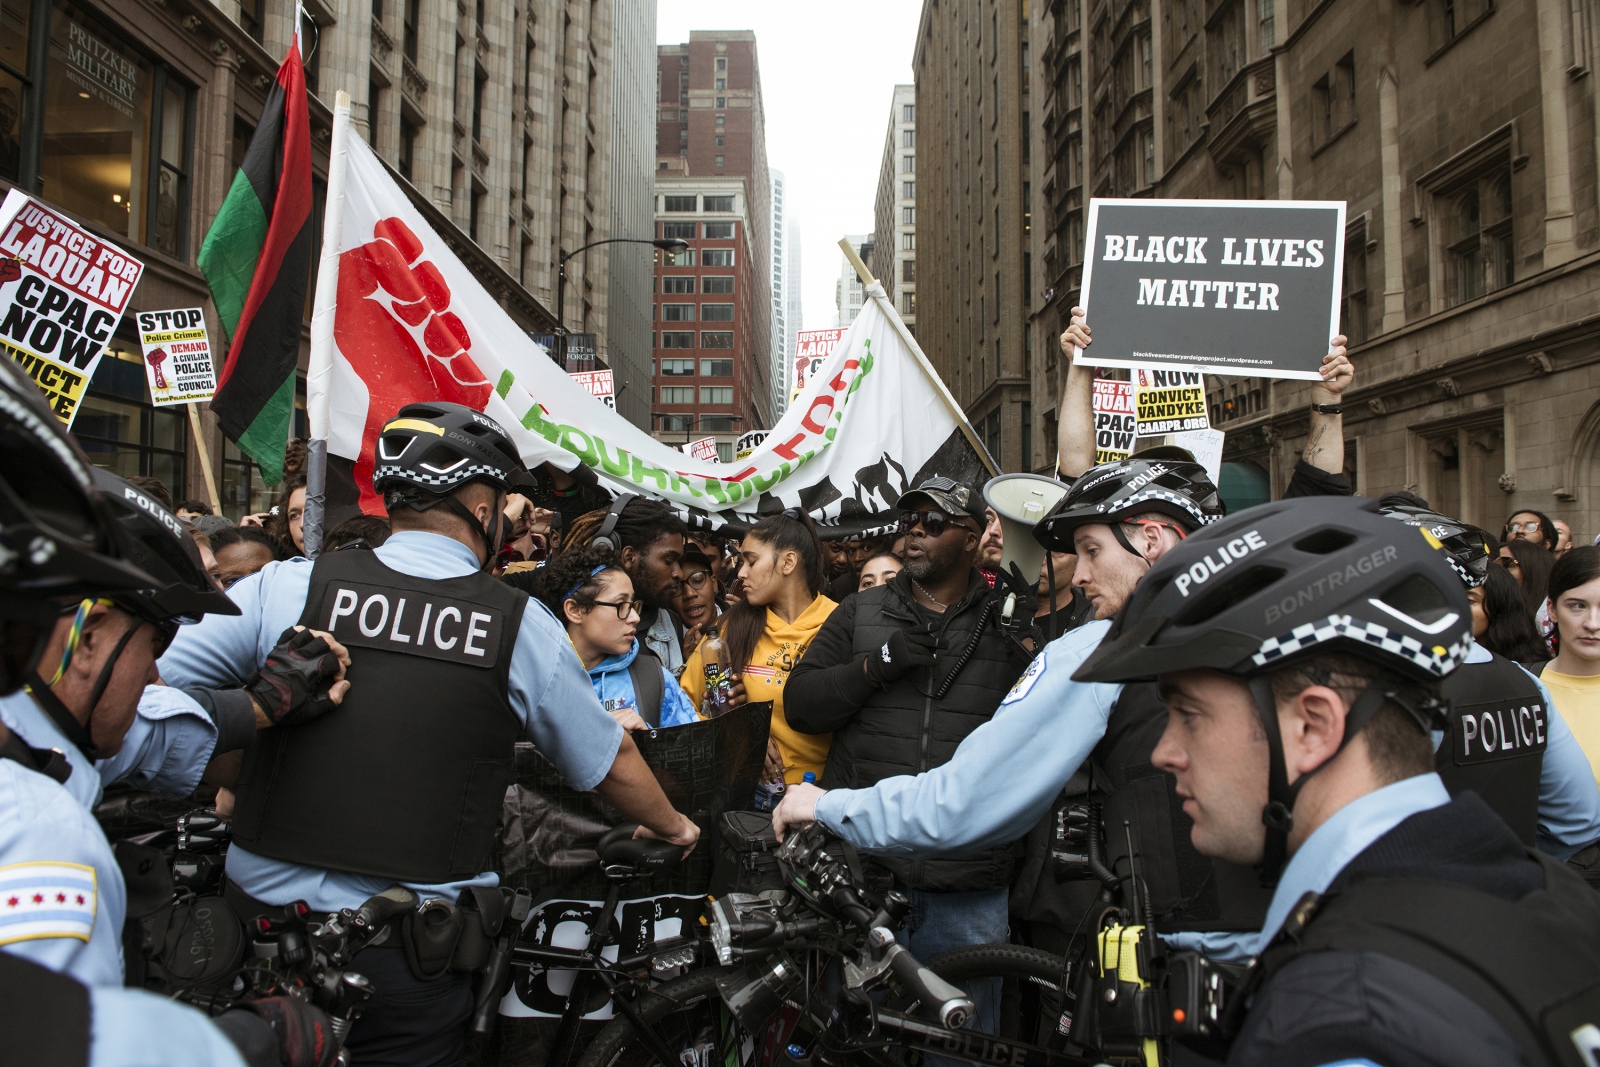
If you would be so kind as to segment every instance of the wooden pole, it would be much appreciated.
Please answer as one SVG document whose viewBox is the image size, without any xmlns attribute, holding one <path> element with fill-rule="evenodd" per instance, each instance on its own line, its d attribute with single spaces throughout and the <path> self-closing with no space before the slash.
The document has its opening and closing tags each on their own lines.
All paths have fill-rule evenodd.
<svg viewBox="0 0 1600 1067">
<path fill-rule="evenodd" d="M 197 445 L 205 487 L 215 514 L 221 515 L 222 508 L 213 473 L 210 456 L 197 403 L 185 404 L 189 412 L 191 426 Z"/>
<path fill-rule="evenodd" d="M 902 340 L 914 354 L 951 412 L 960 428 L 991 475 L 998 475 L 1001 471 L 972 427 L 964 412 L 951 395 L 940 377 L 901 318 L 891 302 L 881 299 L 880 306 Z M 838 245 L 856 271 L 866 290 L 877 283 L 855 249 L 847 238 L 841 238 Z"/>
</svg>

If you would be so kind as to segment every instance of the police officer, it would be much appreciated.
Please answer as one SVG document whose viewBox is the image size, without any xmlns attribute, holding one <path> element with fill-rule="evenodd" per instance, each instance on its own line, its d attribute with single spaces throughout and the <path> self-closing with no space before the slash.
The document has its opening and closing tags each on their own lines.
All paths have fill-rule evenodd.
<svg viewBox="0 0 1600 1067">
<path fill-rule="evenodd" d="M 510 437 L 495 421 L 459 404 L 409 404 L 384 426 L 377 440 L 374 485 L 385 500 L 394 532 L 375 552 L 324 553 L 317 561 L 273 562 L 229 590 L 244 614 L 187 627 L 160 662 L 163 676 L 175 685 L 235 685 L 256 670 L 285 629 L 297 623 L 329 632 L 349 648 L 351 688 L 338 710 L 288 728 L 265 731 L 245 754 L 226 869 L 232 886 L 262 907 L 304 900 L 317 912 L 352 907 L 396 883 L 453 904 L 468 888 L 496 885 L 489 861 L 517 740 L 528 736 L 576 789 L 592 789 L 660 837 L 688 848 L 698 839 L 696 825 L 671 807 L 631 741 L 598 704 L 586 673 L 551 613 L 487 574 L 503 537 L 506 488 L 527 475 Z M 471 1007 L 470 976 L 455 971 L 430 981 L 414 973 L 398 937 L 362 952 L 351 965 L 379 990 L 350 1034 L 351 1056 L 365 1065 L 459 1062 Z"/>
<path fill-rule="evenodd" d="M 1153 762 L 1174 778 L 1200 854 L 1237 865 L 1257 865 L 1278 880 L 1259 938 L 1266 948 L 1240 999 L 1249 1012 L 1227 1058 L 1230 1065 L 1586 1063 L 1600 1039 L 1600 898 L 1562 864 L 1526 847 L 1473 791 L 1451 796 L 1434 770 L 1430 733 L 1446 723 L 1439 686 L 1470 649 L 1470 608 L 1434 537 L 1380 515 L 1375 501 L 1321 498 L 1252 508 L 1193 536 L 1157 564 L 1077 677 L 1102 684 L 1157 678 L 1169 713 Z"/>
<path fill-rule="evenodd" d="M 231 1012 L 214 1022 L 189 1007 L 121 986 L 120 967 L 106 984 L 90 988 L 74 978 L 25 958 L 39 949 L 61 963 L 61 941 L 80 944 L 101 929 L 98 920 L 121 896 L 121 880 L 99 828 L 61 783 L 75 772 L 61 751 L 35 748 L 0 724 L 0 867 L 7 877 L 0 903 L 0 1042 L 8 1061 L 55 1067 L 149 1065 L 256 1067 L 281 1064 L 322 1067 L 332 1058 L 326 1016 L 308 1005 L 275 998 L 255 1010 Z M 125 603 L 162 584 L 160 579 L 118 558 L 117 538 L 93 485 L 89 467 L 29 383 L 6 361 L 0 365 L 0 453 L 8 458 L 0 477 L 0 689 L 0 695 L 11 696 L 34 669 L 62 614 L 87 596 Z M 90 716 L 92 734 L 112 749 L 121 738 L 109 716 Z M 115 944 L 116 917 L 104 925 Z"/>
<path fill-rule="evenodd" d="M 1476 792 L 1525 844 L 1564 860 L 1600 837 L 1600 795 L 1590 763 L 1542 683 L 1522 667 L 1474 642 L 1463 664 L 1443 681 L 1443 695 L 1451 711 L 1436 756 L 1436 770 L 1452 796 L 1467 788 Z M 1439 543 L 1446 559 L 1468 590 L 1481 587 L 1486 580 L 1490 553 L 1484 531 L 1431 510 L 1420 498 L 1399 493 L 1380 498 L 1381 513 L 1424 532 Z"/>
</svg>

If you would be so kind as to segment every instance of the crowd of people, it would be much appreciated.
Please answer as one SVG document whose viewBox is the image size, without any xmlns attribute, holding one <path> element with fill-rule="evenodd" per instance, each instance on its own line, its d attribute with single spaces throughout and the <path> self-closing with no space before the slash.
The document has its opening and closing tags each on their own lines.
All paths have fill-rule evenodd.
<svg viewBox="0 0 1600 1067">
<path fill-rule="evenodd" d="M 233 825 L 226 899 L 247 920 L 301 899 L 319 913 L 351 909 L 395 883 L 449 903 L 497 882 L 491 863 L 514 742 L 531 740 L 575 789 L 593 789 L 650 835 L 693 849 L 703 828 L 671 806 L 631 738 L 771 702 L 764 786 L 777 836 L 818 821 L 868 857 L 867 879 L 911 902 L 901 939 L 920 960 L 963 946 L 1016 941 L 1067 957 L 1082 952 L 1106 885 L 1092 872 L 1060 875 L 1066 830 L 1095 836 L 1110 871 L 1139 870 L 1149 920 L 1167 944 L 1233 965 L 1261 959 L 1229 1063 L 1531 1063 L 1563 1040 L 1507 1023 L 1577 1003 L 1561 1026 L 1600 1023 L 1590 992 L 1600 953 L 1600 613 L 1600 551 L 1564 522 L 1519 509 L 1495 532 L 1444 514 L 1411 492 L 1355 499 L 1344 470 L 1340 401 L 1355 371 L 1336 336 L 1315 389 L 1307 444 L 1280 501 L 1228 516 L 1212 476 L 1184 450 L 1160 445 L 1096 466 L 1088 368 L 1070 367 L 1060 412 L 1060 500 L 1031 532 L 1045 552 L 1036 576 L 1010 565 L 1003 519 L 978 485 L 936 472 L 908 487 L 880 528 L 831 536 L 801 509 L 774 510 L 738 532 L 693 528 L 665 501 L 605 491 L 583 471 L 526 470 L 508 434 L 481 415 L 448 403 L 409 404 L 383 429 L 376 484 L 388 516 L 354 516 L 323 531 L 316 560 L 306 559 L 305 478 L 293 465 L 278 506 L 234 523 L 154 480 L 93 471 L 14 374 L 0 391 L 7 454 L 36 456 L 36 476 L 7 464 L 0 567 L 7 623 L 0 724 L 0 864 L 13 887 L 88 896 L 7 938 L 0 910 L 0 990 L 65 998 L 90 1063 L 322 1064 L 327 1018 L 295 998 L 267 998 L 214 1019 L 122 989 L 124 878 L 90 812 L 112 782 L 184 796 L 209 783 Z M 419 974 L 410 941 L 357 956 L 378 991 L 345 1042 L 356 1064 L 460 1063 L 473 996 L 468 973 Z M 1460 919 L 1518 933 L 1505 967 L 1558 955 L 1537 991 L 1486 993 L 1478 955 L 1426 920 L 1446 901 Z M 1002 991 L 997 978 L 972 985 L 978 1030 L 1000 1032 Z M 1362 940 L 1360 919 L 1382 913 L 1390 941 Z M 1093 344 L 1079 311 L 1062 347 Z M 160 1061 L 135 1056 L 162 1036 Z"/>
</svg>

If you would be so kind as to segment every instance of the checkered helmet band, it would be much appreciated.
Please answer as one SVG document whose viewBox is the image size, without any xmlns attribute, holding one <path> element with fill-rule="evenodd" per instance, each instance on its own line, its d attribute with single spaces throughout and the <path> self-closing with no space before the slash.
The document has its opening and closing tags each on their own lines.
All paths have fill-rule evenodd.
<svg viewBox="0 0 1600 1067">
<path fill-rule="evenodd" d="M 409 484 L 445 489 L 464 484 L 476 478 L 483 477 L 502 479 L 506 476 L 504 470 L 485 464 L 464 464 L 445 473 L 436 473 L 394 465 L 380 465 L 374 469 L 374 483 L 381 486 L 387 478 L 394 478 Z"/>
<path fill-rule="evenodd" d="M 1266 639 L 1251 659 L 1257 667 L 1266 667 L 1325 643 L 1342 638 L 1355 640 L 1382 650 L 1389 655 L 1403 660 L 1435 677 L 1443 677 L 1455 669 L 1466 657 L 1471 641 L 1464 639 L 1447 647 L 1442 645 L 1427 646 L 1408 635 L 1393 631 L 1381 624 L 1370 620 L 1358 620 L 1347 614 L 1335 614 L 1297 626 L 1287 633 Z"/>
<path fill-rule="evenodd" d="M 1153 485 L 1141 490 L 1126 498 L 1112 500 L 1097 506 L 1097 510 L 1119 514 L 1136 514 L 1144 504 L 1148 506 L 1151 501 L 1159 501 L 1176 506 L 1193 517 L 1198 526 L 1205 526 L 1218 520 L 1222 516 L 1206 514 L 1190 497 Z"/>
</svg>

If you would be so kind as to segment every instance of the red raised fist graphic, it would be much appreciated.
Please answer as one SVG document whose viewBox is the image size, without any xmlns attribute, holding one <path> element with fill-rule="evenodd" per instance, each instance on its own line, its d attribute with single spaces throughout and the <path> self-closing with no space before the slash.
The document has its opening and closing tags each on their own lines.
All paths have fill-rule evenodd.
<svg viewBox="0 0 1600 1067">
<path fill-rule="evenodd" d="M 22 277 L 22 265 L 20 260 L 13 258 L 0 258 L 0 286 Z"/>
<path fill-rule="evenodd" d="M 455 401 L 481 411 L 490 396 L 491 386 L 469 355 L 472 339 L 458 316 L 449 310 L 451 291 L 434 263 L 424 260 L 425 246 L 405 223 L 393 216 L 375 224 L 374 239 L 341 255 L 334 333 L 340 351 L 364 381 L 370 394 L 361 457 L 356 464 L 355 476 L 364 512 L 382 514 L 381 502 L 372 487 L 373 451 L 379 430 L 404 404 L 429 400 Z"/>
</svg>

